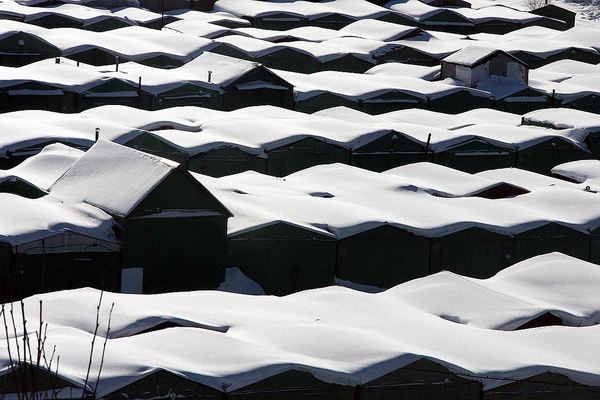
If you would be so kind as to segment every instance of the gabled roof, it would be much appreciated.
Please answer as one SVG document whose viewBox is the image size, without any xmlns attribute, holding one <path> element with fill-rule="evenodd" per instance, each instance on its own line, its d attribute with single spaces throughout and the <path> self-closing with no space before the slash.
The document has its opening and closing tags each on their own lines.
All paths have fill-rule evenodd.
<svg viewBox="0 0 600 400">
<path fill-rule="evenodd" d="M 491 58 L 499 54 L 502 54 L 527 67 L 527 64 L 519 59 L 499 49 L 475 46 L 467 46 L 460 50 L 443 59 L 442 62 L 460 65 L 470 67 L 474 67 L 483 63 L 484 63 Z"/>
<path fill-rule="evenodd" d="M 37 199 L 31 199 L 12 194 L 0 193 L 0 242 L 8 243 L 14 246 L 49 237 L 68 231 L 111 242 L 117 242 L 113 230 L 113 220 L 108 214 L 101 210 L 88 204 L 64 201 L 53 196 L 47 196 Z"/>
<path fill-rule="evenodd" d="M 262 64 L 213 53 L 206 52 L 178 69 L 178 71 L 185 73 L 191 73 L 195 75 L 197 80 L 208 81 L 208 74 L 211 70 L 211 78 L 210 82 L 220 85 L 223 87 L 230 84 L 240 77 L 260 66 Z"/>
<path fill-rule="evenodd" d="M 0 181 L 13 177 L 19 178 L 45 191 L 79 159 L 85 152 L 65 145 L 60 143 L 55 143 L 45 147 L 40 153 L 29 158 L 10 170 L 0 170 Z"/>
<path fill-rule="evenodd" d="M 69 170 L 50 187 L 50 192 L 55 196 L 75 201 L 82 201 L 95 206 L 111 214 L 124 217 L 131 213 L 138 204 L 174 170 L 178 167 L 178 163 L 100 139 L 97 143 L 72 166 Z"/>
</svg>

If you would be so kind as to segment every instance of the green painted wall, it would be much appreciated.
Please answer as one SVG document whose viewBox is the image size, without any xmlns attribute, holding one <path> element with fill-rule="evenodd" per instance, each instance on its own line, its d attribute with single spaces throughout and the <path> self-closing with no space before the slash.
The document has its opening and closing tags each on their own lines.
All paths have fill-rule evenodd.
<svg viewBox="0 0 600 400">
<path fill-rule="evenodd" d="M 157 371 L 135 382 L 117 390 L 105 396 L 101 399 L 112 400 L 133 399 L 140 400 L 155 400 L 160 399 L 169 400 L 173 394 L 179 399 L 221 400 L 222 394 L 221 392 L 209 387 L 183 378 L 167 371 Z"/>
<path fill-rule="evenodd" d="M 452 168 L 471 173 L 479 172 L 485 170 L 510 167 L 514 166 L 515 155 L 515 151 L 510 148 L 496 146 L 481 140 L 472 140 L 441 152 L 437 152 L 433 154 L 433 162 Z"/>
<path fill-rule="evenodd" d="M 429 273 L 429 239 L 389 225 L 385 225 L 342 239 L 338 241 L 336 274 L 339 278 L 357 283 L 370 285 L 385 288 L 391 287 L 408 280 L 425 276 Z"/>
<path fill-rule="evenodd" d="M 223 147 L 206 152 L 197 154 L 190 158 L 188 162 L 188 169 L 201 174 L 218 177 L 234 174 L 249 170 L 253 170 L 265 174 L 267 173 L 267 159 L 256 156 L 245 152 L 236 147 Z"/>
<path fill-rule="evenodd" d="M 565 107 L 588 112 L 595 113 L 599 113 L 600 107 L 600 95 L 594 94 L 588 94 L 588 95 L 567 103 L 563 103 L 562 106 Z"/>
<path fill-rule="evenodd" d="M 298 291 L 326 286 L 333 284 L 334 276 L 336 252 L 336 242 L 334 238 L 288 224 L 279 223 L 228 238 L 228 246 L 226 263 L 228 267 L 238 267 L 249 277 L 261 285 L 267 294 L 284 295 Z"/>
<path fill-rule="evenodd" d="M 295 110 L 306 113 L 311 113 L 332 107 L 343 106 L 354 109 L 359 109 L 359 104 L 357 100 L 344 98 L 335 94 L 326 92 L 306 99 L 296 101 Z"/>
<path fill-rule="evenodd" d="M 512 265 L 515 261 L 513 254 L 513 238 L 478 228 L 469 228 L 448 235 L 431 239 L 431 274 L 444 270 L 450 271 L 465 276 L 480 278 L 489 278 L 502 269 Z"/>
<path fill-rule="evenodd" d="M 11 273 L 11 266 L 12 256 L 11 247 L 9 243 L 0 242 L 0 303 L 4 303 L 11 300 L 10 285 L 8 280 Z"/>
<path fill-rule="evenodd" d="M 561 60 L 569 59 L 591 64 L 596 64 L 600 63 L 600 54 L 596 51 L 587 51 L 582 49 L 572 48 L 574 49 L 569 49 L 547 56 L 546 59 L 547 63 L 550 63 Z"/>
<path fill-rule="evenodd" d="M 177 57 L 172 56 L 165 54 L 161 55 L 153 56 L 139 60 L 138 63 L 155 68 L 170 69 L 174 68 L 179 67 L 185 64 L 186 62 Z"/>
<path fill-rule="evenodd" d="M 483 97 L 473 95 L 466 91 L 461 91 L 435 99 L 430 100 L 429 109 L 450 114 L 455 114 L 471 110 L 476 108 L 491 107 L 492 103 L 490 99 Z"/>
<path fill-rule="evenodd" d="M 297 400 L 301 399 L 320 400 L 354 400 L 354 391 L 353 387 L 332 384 L 321 381 L 313 377 L 310 373 L 295 371 L 287 371 L 234 391 L 229 393 L 227 397 L 233 400 Z"/>
<path fill-rule="evenodd" d="M 515 235 L 515 241 L 514 262 L 522 261 L 531 257 L 556 251 L 584 260 L 589 260 L 589 235 L 555 223 L 550 223 L 541 227 L 534 229 Z"/>
<path fill-rule="evenodd" d="M 187 154 L 165 141 L 161 140 L 149 133 L 144 133 L 123 144 L 126 146 L 175 161 L 185 166 L 187 158 Z"/>
<path fill-rule="evenodd" d="M 4 88 L 0 93 L 0 112 L 26 110 L 30 109 L 60 112 L 72 112 L 73 96 L 71 92 L 63 92 L 61 95 L 55 92 L 60 89 L 55 87 L 35 82 L 28 82 Z M 8 91 L 15 91 L 17 90 L 31 90 L 38 93 L 24 94 L 9 94 Z"/>
<path fill-rule="evenodd" d="M 588 159 L 590 154 L 579 147 L 557 138 L 554 138 L 517 152 L 517 161 L 515 166 L 519 168 L 524 169 L 542 174 L 550 175 L 552 168 L 560 164 L 572 161 Z"/>
<path fill-rule="evenodd" d="M 227 212 L 208 190 L 202 186 L 192 177 L 182 169 L 176 169 L 171 173 L 150 193 L 146 197 L 129 216 L 133 216 L 154 213 L 157 208 L 164 210 L 172 209 L 187 210 L 214 210 L 226 214 Z"/>
<path fill-rule="evenodd" d="M 223 216 L 199 216 L 201 217 L 161 218 L 130 218 L 126 220 L 123 238 L 123 267 L 128 268 L 143 267 L 143 293 L 157 293 L 186 290 L 215 289 L 224 279 L 224 265 L 226 226 L 227 219 Z"/>
<path fill-rule="evenodd" d="M 485 33 L 498 34 L 505 34 L 511 32 L 520 28 L 520 23 L 507 20 L 498 19 L 479 23 L 476 23 L 474 30 L 477 32 Z"/>
<path fill-rule="evenodd" d="M 24 197 L 33 199 L 42 197 L 46 195 L 46 192 L 29 183 L 25 181 L 20 179 L 13 180 L 15 181 L 10 180 L 0 181 L 0 192 L 5 193 L 10 193 L 18 195 Z"/>
<path fill-rule="evenodd" d="M 68 17 L 57 13 L 55 14 L 49 14 L 45 16 L 31 20 L 26 23 L 39 26 L 46 28 L 82 28 L 82 21 L 75 18 Z"/>
<path fill-rule="evenodd" d="M 507 98 L 496 102 L 496 108 L 503 111 L 518 114 L 525 114 L 538 109 L 547 108 L 550 106 L 550 98 L 545 94 L 528 88 L 513 94 Z M 521 97 L 522 99 L 518 101 L 510 101 L 510 98 L 514 98 L 517 97 Z M 545 99 L 536 100 L 541 97 Z"/>
<path fill-rule="evenodd" d="M 360 387 L 360 400 L 387 400 L 400 399 L 423 400 L 479 400 L 481 396 L 481 383 L 457 376 L 441 365 L 425 359 L 421 359 L 402 368 L 385 375 Z"/>
<path fill-rule="evenodd" d="M 272 14 L 261 17 L 253 18 L 246 18 L 251 20 L 253 26 L 257 28 L 272 30 L 280 30 L 282 31 L 308 25 L 308 21 L 306 17 L 304 17 L 297 15 L 281 13 L 282 14 Z"/>
<path fill-rule="evenodd" d="M 391 132 L 373 141 L 353 150 L 351 157 L 351 164 L 355 166 L 378 172 L 384 171 L 399 166 L 417 162 L 426 161 L 425 152 L 425 146 L 398 132 Z"/>
<path fill-rule="evenodd" d="M 600 227 L 590 232 L 590 244 L 589 261 L 596 264 L 600 264 Z"/>
<path fill-rule="evenodd" d="M 511 383 L 483 392 L 483 399 L 496 400 L 588 400 L 600 399 L 600 388 L 582 385 L 565 376 L 550 372 L 546 372 L 529 378 Z"/>
<path fill-rule="evenodd" d="M 182 106 L 196 106 L 213 109 L 222 109 L 223 103 L 222 94 L 216 91 L 190 84 L 165 92 L 159 93 L 154 101 L 153 109 L 161 109 Z"/>
<path fill-rule="evenodd" d="M 97 22 L 83 26 L 82 29 L 98 32 L 103 32 L 125 27 L 131 26 L 132 25 L 120 19 L 116 18 L 107 18 Z"/>
<path fill-rule="evenodd" d="M 311 73 L 319 71 L 319 62 L 314 56 L 291 49 L 282 49 L 261 57 L 256 58 L 256 61 L 261 63 L 266 66 L 272 68 L 303 73 Z"/>
<path fill-rule="evenodd" d="M 426 103 L 423 99 L 401 91 L 392 91 L 367 99 L 361 100 L 359 104 L 360 111 L 375 115 L 404 109 L 415 108 L 425 108 Z"/>
<path fill-rule="evenodd" d="M 98 66 L 111 65 L 115 65 L 115 54 L 110 53 L 102 49 L 95 48 L 85 50 L 72 54 L 66 56 L 67 58 L 87 64 Z M 120 57 L 120 63 L 128 62 L 127 60 Z"/>
<path fill-rule="evenodd" d="M 5 66 L 19 67 L 25 65 L 48 58 L 57 57 L 60 55 L 60 51 L 57 47 L 46 42 L 32 35 L 22 32 L 18 32 L 0 40 L 0 48 L 2 52 L 0 55 L 0 65 Z M 23 46 L 19 46 L 20 41 L 24 42 Z"/>
<path fill-rule="evenodd" d="M 440 64 L 440 59 L 407 46 L 403 46 L 395 50 L 388 52 L 381 56 L 376 58 L 377 64 L 381 64 L 389 62 L 398 62 L 415 65 L 430 66 L 435 66 Z"/>
<path fill-rule="evenodd" d="M 0 390 L 4 394 L 11 394 L 14 396 L 18 396 L 24 392 L 30 392 L 35 390 L 52 392 L 52 391 L 76 386 L 61 378 L 59 372 L 58 376 L 55 372 L 49 373 L 46 369 L 20 364 L 15 370 L 0 376 Z M 70 396 L 66 394 L 71 392 L 67 389 L 62 392 L 66 395 L 65 399 L 74 398 L 81 398 L 81 394 Z"/>
<path fill-rule="evenodd" d="M 333 145 L 317 139 L 309 137 L 290 144 L 267 151 L 267 174 L 275 176 L 285 176 L 294 172 L 317 165 L 333 163 L 350 163 L 350 153 L 348 149 Z"/>
<path fill-rule="evenodd" d="M 356 19 L 340 14 L 336 13 L 332 13 L 315 19 L 309 20 L 309 25 L 314 26 L 335 30 L 339 30 L 352 23 L 356 21 Z"/>
<path fill-rule="evenodd" d="M 210 193 L 185 171 L 177 168 L 155 188 L 136 208 L 126 219 L 123 237 L 123 264 L 125 268 L 144 267 L 144 280 L 143 289 L 145 293 L 153 293 L 184 290 L 214 289 L 224 280 L 224 261 L 228 212 Z M 168 210 L 208 210 L 222 213 L 222 215 L 162 217 L 156 212 Z"/>
<path fill-rule="evenodd" d="M 257 67 L 234 81 L 224 88 L 223 106 L 224 110 L 234 110 L 240 108 L 258 105 L 270 105 L 293 109 L 294 104 L 293 99 L 293 86 L 264 67 Z M 288 88 L 286 90 L 263 88 L 247 90 L 238 90 L 235 85 L 254 82 L 256 81 L 263 81 Z"/>
<path fill-rule="evenodd" d="M 140 100 L 139 93 L 137 93 L 137 87 L 131 85 L 123 81 L 116 79 L 111 79 L 104 83 L 92 88 L 84 93 L 77 95 L 77 110 L 81 111 L 104 105 L 122 105 L 136 108 L 140 106 Z M 113 93 L 117 93 L 120 92 L 129 92 L 134 94 L 134 96 L 114 96 Z"/>
<path fill-rule="evenodd" d="M 116 253 L 88 252 L 73 252 L 71 253 L 63 253 L 34 255 L 22 254 L 15 255 L 14 262 L 14 267 L 23 272 L 17 276 L 18 282 L 16 286 L 20 296 L 25 297 L 40 293 L 85 287 L 91 287 L 117 292 L 120 288 L 120 255 Z"/>
<path fill-rule="evenodd" d="M 351 54 L 348 54 L 330 61 L 320 63 L 319 70 L 324 71 L 337 71 L 358 73 L 362 73 L 368 70 L 375 65 L 372 63 L 357 57 Z"/>
</svg>

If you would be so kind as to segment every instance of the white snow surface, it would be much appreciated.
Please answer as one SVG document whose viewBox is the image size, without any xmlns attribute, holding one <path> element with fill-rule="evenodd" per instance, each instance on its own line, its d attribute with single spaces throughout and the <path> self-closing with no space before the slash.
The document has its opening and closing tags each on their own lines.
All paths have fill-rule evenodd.
<svg viewBox="0 0 600 400">
<path fill-rule="evenodd" d="M 50 188 L 50 192 L 58 197 L 75 202 L 85 202 L 100 208 L 114 215 L 125 217 L 135 208 L 140 201 L 179 165 L 174 162 L 113 143 L 101 138 L 85 155 L 75 162 L 70 169 L 55 182 Z"/>
<path fill-rule="evenodd" d="M 501 168 L 479 172 L 473 175 L 489 179 L 502 181 L 521 187 L 525 188 L 531 191 L 542 188 L 558 187 L 576 189 L 584 189 L 581 186 L 564 180 L 516 168 Z"/>
<path fill-rule="evenodd" d="M 250 171 L 220 178 L 212 178 L 198 174 L 192 174 L 219 199 L 235 215 L 228 221 L 228 235 L 235 236 L 280 222 L 288 223 L 309 230 L 340 239 L 386 225 L 395 226 L 425 237 L 439 237 L 469 228 L 476 227 L 506 235 L 516 234 L 554 222 L 585 232 L 600 226 L 600 204 L 594 194 L 563 187 L 538 188 L 530 193 L 511 198 L 493 200 L 474 197 L 445 198 L 431 195 L 432 190 L 439 192 L 456 190 L 457 185 L 451 185 L 449 181 L 441 185 L 435 178 L 423 185 L 427 190 L 418 190 L 415 178 L 406 179 L 394 174 L 377 173 L 342 164 L 330 164 L 308 168 L 282 178 L 277 178 Z M 496 179 L 503 182 L 514 183 L 504 179 Z M 329 193 L 319 197 L 318 193 Z"/>
<path fill-rule="evenodd" d="M 486 280 L 470 279 L 444 272 L 407 283 L 377 294 L 371 294 L 340 287 L 330 287 L 302 292 L 283 297 L 253 296 L 211 291 L 148 295 L 104 294 L 100 311 L 100 337 L 105 336 L 109 308 L 114 304 L 110 334 L 97 395 L 101 397 L 159 370 L 170 371 L 186 379 L 229 392 L 288 370 L 306 371 L 324 381 L 348 385 L 363 384 L 422 358 L 428 358 L 472 379 L 481 380 L 487 389 L 549 371 L 563 374 L 582 384 L 600 385 L 600 368 L 597 362 L 599 326 L 582 326 L 597 323 L 600 305 L 595 294 L 600 283 L 600 270 L 598 266 L 555 253 L 521 262 Z M 44 321 L 49 323 L 46 346 L 56 346 L 60 359 L 60 374 L 82 385 L 84 378 L 100 292 L 92 289 L 79 289 L 34 296 L 25 300 L 28 326 L 37 326 L 39 299 L 44 303 Z M 567 323 L 581 327 L 545 327 L 521 331 L 507 331 L 547 311 L 555 313 Z M 170 320 L 182 326 L 141 334 L 134 334 Z M 90 386 L 94 387 L 100 355 L 98 351 L 93 363 Z M 4 339 L 0 348 L 0 365 L 8 365 Z"/>
<path fill-rule="evenodd" d="M 4 242 L 14 246 L 53 236 L 65 231 L 70 231 L 106 241 L 117 242 L 114 235 L 112 218 L 104 212 L 96 208 L 86 204 L 74 202 L 67 202 L 52 196 L 47 196 L 37 199 L 30 199 L 8 193 L 0 193 L 0 206 L 3 211 L 0 220 L 0 242 Z"/>
<path fill-rule="evenodd" d="M 508 150 L 533 146 L 544 141 L 557 138 L 584 148 L 587 135 L 600 129 L 594 114 L 584 113 L 586 120 L 573 110 L 551 109 L 555 116 L 574 125 L 560 124 L 555 129 L 521 124 L 519 115 L 488 109 L 478 109 L 455 115 L 450 115 L 419 109 L 407 109 L 374 116 L 344 107 L 336 107 L 320 111 L 311 115 L 269 106 L 250 107 L 228 112 L 192 107 L 178 107 L 154 111 L 148 111 L 122 106 L 102 106 L 76 114 L 63 114 L 44 111 L 22 111 L 3 114 L 0 119 L 3 134 L 0 138 L 0 155 L 28 148 L 35 155 L 35 147 L 49 142 L 58 141 L 75 146 L 87 148 L 93 144 L 95 128 L 100 128 L 100 137 L 123 145 L 141 135 L 150 135 L 186 153 L 191 156 L 227 145 L 239 148 L 246 152 L 265 157 L 268 150 L 309 137 L 352 150 L 368 144 L 392 131 L 422 146 L 426 144 L 431 133 L 430 150 L 439 152 L 473 140 L 483 140 Z M 365 97 L 369 98 L 380 92 L 366 91 Z M 403 78 L 401 83 L 410 83 L 415 79 Z M 353 92 L 368 88 L 364 83 Z M 538 112 L 527 114 L 532 117 Z"/>
<path fill-rule="evenodd" d="M 589 186 L 591 190 L 598 191 L 600 190 L 600 160 L 579 160 L 558 165 L 552 169 L 552 173 L 558 176 L 567 178 L 580 183 L 585 186 Z"/>
<path fill-rule="evenodd" d="M 21 179 L 30 183 L 45 191 L 73 165 L 84 153 L 83 151 L 58 143 L 45 146 L 40 153 L 30 157 L 18 165 L 9 170 L 0 170 L 0 181 L 14 177 Z"/>
<path fill-rule="evenodd" d="M 388 170 L 382 173 L 400 177 L 406 181 L 408 185 L 407 188 L 413 188 L 416 190 L 422 190 L 437 196 L 446 197 L 464 197 L 473 196 L 485 191 L 499 186 L 506 183 L 503 182 L 481 177 L 440 165 L 427 162 L 423 162 L 405 165 Z M 517 188 L 526 190 L 526 189 L 518 187 Z"/>
</svg>

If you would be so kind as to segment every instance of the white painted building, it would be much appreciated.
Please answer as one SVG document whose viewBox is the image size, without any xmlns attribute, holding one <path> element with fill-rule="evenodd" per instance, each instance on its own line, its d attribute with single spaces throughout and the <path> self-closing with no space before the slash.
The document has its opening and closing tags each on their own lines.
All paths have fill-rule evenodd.
<svg viewBox="0 0 600 400">
<path fill-rule="evenodd" d="M 442 60 L 441 79 L 450 78 L 464 82 L 467 86 L 474 87 L 478 82 L 492 78 L 499 77 L 528 84 L 528 67 L 524 62 L 513 56 L 501 50 L 474 46 L 470 46 L 464 48 Z"/>
</svg>

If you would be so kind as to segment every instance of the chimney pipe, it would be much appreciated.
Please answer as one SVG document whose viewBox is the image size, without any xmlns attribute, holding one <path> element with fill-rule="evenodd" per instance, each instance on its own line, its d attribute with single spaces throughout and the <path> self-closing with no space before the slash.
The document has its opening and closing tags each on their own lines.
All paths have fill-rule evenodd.
<svg viewBox="0 0 600 400">
<path fill-rule="evenodd" d="M 208 81 L 210 84 L 211 80 L 212 72 L 210 69 L 208 72 Z"/>
<path fill-rule="evenodd" d="M 95 130 L 95 141 L 96 143 L 99 139 L 100 129 L 98 126 Z"/>
</svg>

